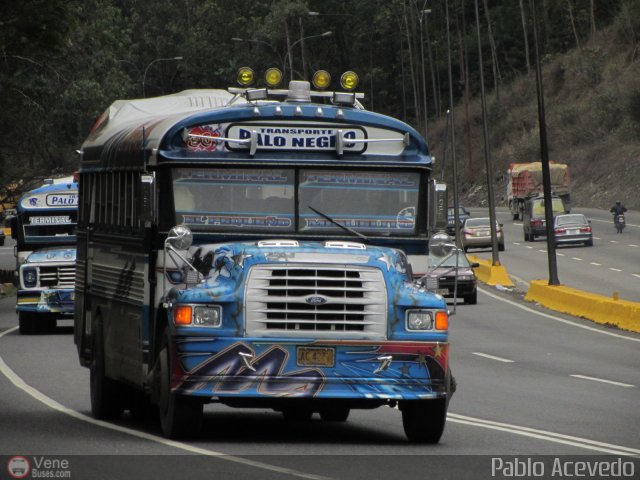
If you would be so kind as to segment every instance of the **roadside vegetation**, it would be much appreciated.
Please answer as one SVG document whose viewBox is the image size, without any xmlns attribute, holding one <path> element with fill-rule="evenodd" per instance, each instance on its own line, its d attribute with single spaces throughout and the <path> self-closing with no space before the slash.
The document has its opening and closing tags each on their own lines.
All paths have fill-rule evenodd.
<svg viewBox="0 0 640 480">
<path fill-rule="evenodd" d="M 486 203 L 486 180 L 483 138 L 475 2 L 464 0 L 433 1 L 415 0 L 212 0 L 173 2 L 118 0 L 11 0 L 0 3 L 0 204 L 7 203 L 48 176 L 70 172 L 77 167 L 77 152 L 98 116 L 116 99 L 148 97 L 194 88 L 225 88 L 234 84 L 237 67 L 248 65 L 260 73 L 273 65 L 285 70 L 285 77 L 307 78 L 320 68 L 330 71 L 336 85 L 342 71 L 353 70 L 359 74 L 367 108 L 406 120 L 427 136 L 437 161 L 438 174 L 451 181 L 451 148 L 444 150 L 446 112 L 449 105 L 448 56 L 451 60 L 456 152 L 462 197 L 470 206 Z M 533 4 L 540 24 L 539 36 L 550 158 L 571 165 L 574 182 L 573 205 L 607 208 L 618 197 L 631 208 L 640 208 L 640 197 L 634 194 L 640 171 L 640 3 L 636 0 L 526 0 L 512 1 L 478 0 L 483 73 L 487 94 L 487 113 L 495 197 L 499 205 L 504 186 L 498 179 L 510 162 L 539 160 L 539 148 L 532 13 Z"/>
</svg>

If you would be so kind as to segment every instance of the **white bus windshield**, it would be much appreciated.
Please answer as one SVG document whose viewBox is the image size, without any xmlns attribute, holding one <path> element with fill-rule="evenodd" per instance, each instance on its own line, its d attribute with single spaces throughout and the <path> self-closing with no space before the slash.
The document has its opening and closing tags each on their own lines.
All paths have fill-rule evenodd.
<svg viewBox="0 0 640 480">
<path fill-rule="evenodd" d="M 173 188 L 176 222 L 186 224 L 195 231 L 233 232 L 295 232 L 297 227 L 299 232 L 328 234 L 343 233 L 343 229 L 309 208 L 309 206 L 347 227 L 367 235 L 404 236 L 415 235 L 420 176 L 419 172 L 386 172 L 355 170 L 300 169 L 297 174 L 299 184 L 297 186 L 295 169 L 215 169 L 181 168 L 173 170 Z M 299 217 L 296 222 L 296 198 Z"/>
</svg>

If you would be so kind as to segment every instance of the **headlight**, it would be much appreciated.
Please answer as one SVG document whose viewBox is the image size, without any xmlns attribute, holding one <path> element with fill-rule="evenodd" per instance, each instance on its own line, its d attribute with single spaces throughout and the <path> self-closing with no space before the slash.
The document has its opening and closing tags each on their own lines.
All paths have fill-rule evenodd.
<svg viewBox="0 0 640 480">
<path fill-rule="evenodd" d="M 474 277 L 471 275 L 460 275 L 458 278 L 458 280 L 463 281 L 469 281 L 473 280 Z"/>
<path fill-rule="evenodd" d="M 220 326 L 221 322 L 221 308 L 218 306 L 198 306 L 194 308 L 193 319 L 193 324 L 199 326 L 205 326 L 216 327 Z"/>
<path fill-rule="evenodd" d="M 175 324 L 179 326 L 191 326 L 214 327 L 219 327 L 221 324 L 221 306 L 206 306 L 178 305 L 174 308 L 173 315 Z"/>
<path fill-rule="evenodd" d="M 25 268 L 22 273 L 23 275 L 23 283 L 26 288 L 34 288 L 37 284 L 37 270 L 34 268 Z"/>
<path fill-rule="evenodd" d="M 420 331 L 433 329 L 433 319 L 432 312 L 426 311 L 411 310 L 407 312 L 407 330 L 418 330 Z"/>
<path fill-rule="evenodd" d="M 407 330 L 412 331 L 440 330 L 444 331 L 448 330 L 448 312 L 445 310 L 408 310 L 406 316 L 406 324 Z"/>
</svg>

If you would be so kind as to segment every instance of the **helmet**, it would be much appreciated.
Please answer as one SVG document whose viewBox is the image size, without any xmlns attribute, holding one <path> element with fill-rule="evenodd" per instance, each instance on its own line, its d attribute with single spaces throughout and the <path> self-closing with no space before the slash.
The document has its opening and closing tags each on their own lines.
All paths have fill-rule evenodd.
<svg viewBox="0 0 640 480">
<path fill-rule="evenodd" d="M 616 205 L 620 205 L 621 203 L 622 202 L 618 200 L 617 202 L 616 200 Z"/>
</svg>

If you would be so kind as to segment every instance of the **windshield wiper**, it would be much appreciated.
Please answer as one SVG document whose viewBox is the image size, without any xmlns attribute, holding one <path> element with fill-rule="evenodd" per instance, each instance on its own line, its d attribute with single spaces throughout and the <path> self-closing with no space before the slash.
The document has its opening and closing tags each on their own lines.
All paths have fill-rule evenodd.
<svg viewBox="0 0 640 480">
<path fill-rule="evenodd" d="M 345 231 L 346 231 L 357 236 L 363 240 L 369 243 L 369 239 L 365 235 L 338 222 L 329 216 L 308 205 L 308 208 L 311 210 Z"/>
</svg>

